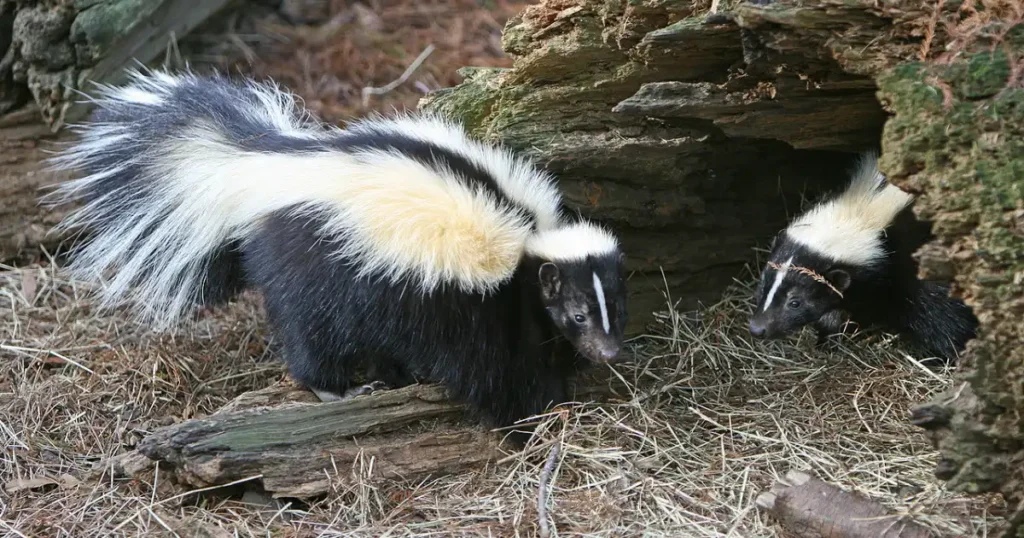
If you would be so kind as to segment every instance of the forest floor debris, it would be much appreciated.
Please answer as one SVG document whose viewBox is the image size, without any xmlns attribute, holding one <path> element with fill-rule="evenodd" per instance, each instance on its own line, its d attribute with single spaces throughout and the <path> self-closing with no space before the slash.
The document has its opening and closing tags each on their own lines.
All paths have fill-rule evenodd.
<svg viewBox="0 0 1024 538">
<path fill-rule="evenodd" d="M 949 385 L 950 371 L 927 371 L 884 335 L 845 340 L 832 350 L 815 349 L 812 334 L 787 342 L 754 342 L 747 336 L 744 322 L 751 306 L 749 286 L 737 285 L 718 303 L 695 313 L 664 312 L 652 333 L 631 342 L 638 359 L 613 370 L 630 388 L 621 398 L 557 409 L 545 416 L 535 440 L 520 454 L 511 454 L 484 470 L 414 484 L 370 479 L 364 465 L 339 471 L 326 498 L 309 504 L 279 499 L 272 509 L 244 502 L 241 487 L 192 495 L 154 471 L 151 480 L 99 480 L 88 472 L 103 459 L 127 451 L 155 427 L 214 412 L 241 393 L 289 381 L 269 339 L 258 295 L 250 293 L 226 308 L 200 313 L 195 330 L 156 334 L 116 313 L 97 313 L 88 305 L 87 288 L 42 265 L 0 271 L 0 432 L 5 448 L 0 467 L 0 527 L 29 536 L 89 537 L 162 533 L 253 536 L 411 536 L 415 535 L 530 536 L 540 532 L 537 509 L 538 487 L 554 445 L 561 447 L 546 481 L 551 535 L 743 537 L 782 536 L 776 524 L 755 508 L 754 499 L 790 469 L 806 470 L 828 482 L 866 494 L 913 521 L 953 536 L 984 536 L 1005 507 L 993 496 L 967 497 L 947 492 L 931 474 L 937 455 L 907 418 L 908 409 Z"/>
</svg>

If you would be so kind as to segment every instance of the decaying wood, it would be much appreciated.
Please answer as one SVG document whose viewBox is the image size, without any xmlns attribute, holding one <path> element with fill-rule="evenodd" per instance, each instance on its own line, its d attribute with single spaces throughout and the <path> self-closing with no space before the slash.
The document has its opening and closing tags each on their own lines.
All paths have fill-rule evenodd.
<svg viewBox="0 0 1024 538">
<path fill-rule="evenodd" d="M 53 143 L 72 139 L 61 125 L 80 121 L 90 108 L 76 91 L 93 91 L 92 82 L 116 83 L 122 79 L 125 66 L 134 66 L 159 57 L 171 41 L 181 38 L 227 5 L 229 0 L 155 0 L 143 2 L 124 0 L 100 0 L 88 2 L 63 2 L 53 7 L 47 3 L 26 0 L 1 2 L 0 17 L 7 17 L 11 32 L 9 45 L 0 34 L 0 114 L 0 144 L 0 248 L 0 262 L 8 263 L 34 259 L 44 250 L 52 250 L 62 238 L 50 232 L 70 208 L 40 208 L 42 189 L 67 176 L 46 170 L 47 151 L 56 149 Z"/>
<path fill-rule="evenodd" d="M 10 46 L 0 44 L 0 113 L 16 109 L 29 95 L 37 108 L 40 116 L 54 131 L 66 123 L 77 121 L 87 111 L 74 90 L 91 90 L 90 82 L 115 83 L 123 76 L 123 67 L 151 61 L 165 51 L 170 44 L 181 38 L 228 4 L 228 0 L 152 0 L 141 2 L 133 0 L 94 0 L 87 2 L 39 2 L 32 0 L 10 0 L 0 3 L 6 5 L 5 15 L 10 17 Z"/>
<path fill-rule="evenodd" d="M 415 480 L 468 470 L 494 460 L 503 436 L 467 419 L 465 405 L 448 400 L 445 389 L 437 385 L 414 385 L 403 388 L 379 391 L 342 401 L 320 403 L 312 392 L 295 386 L 275 386 L 243 394 L 210 416 L 160 428 L 141 441 L 136 450 L 102 462 L 96 470 L 119 476 L 149 478 L 159 464 L 161 477 L 169 476 L 196 488 L 215 487 L 260 475 L 263 489 L 277 497 L 307 498 L 329 493 L 332 481 L 347 481 L 357 474 L 365 477 Z M 573 393 L 576 401 L 614 398 L 622 387 L 617 379 L 601 374 L 585 375 Z"/>
<path fill-rule="evenodd" d="M 883 506 L 858 494 L 846 491 L 799 471 L 790 471 L 783 480 L 774 484 L 770 491 L 760 494 L 755 501 L 757 506 L 771 512 L 785 528 L 801 538 L 935 538 L 935 534 L 918 524 L 903 520 L 892 514 Z"/>
<path fill-rule="evenodd" d="M 46 151 L 55 149 L 55 145 L 71 138 L 65 133 L 54 135 L 38 118 L 38 110 L 32 106 L 0 118 L 0 213 L 0 262 L 16 261 L 20 258 L 29 259 L 38 256 L 44 248 L 51 251 L 57 245 L 57 238 L 49 233 L 69 208 L 42 207 L 39 202 L 46 189 L 68 175 L 47 170 L 44 160 L 50 156 Z"/>
<path fill-rule="evenodd" d="M 328 493 L 333 479 L 343 479 L 357 473 L 370 477 L 416 479 L 470 469 L 492 460 L 501 437 L 480 427 L 462 424 L 464 406 L 447 400 L 444 389 L 435 385 L 415 385 L 394 390 L 386 390 L 344 401 L 309 404 L 310 392 L 296 389 L 250 397 L 208 417 L 191 420 L 156 430 L 139 444 L 137 452 L 122 456 L 111 468 L 121 474 L 146 474 L 154 461 L 180 481 L 195 487 L 215 486 L 258 475 L 262 477 L 263 488 L 278 497 L 310 497 Z M 262 407 L 279 396 L 289 402 L 273 407 Z"/>
</svg>

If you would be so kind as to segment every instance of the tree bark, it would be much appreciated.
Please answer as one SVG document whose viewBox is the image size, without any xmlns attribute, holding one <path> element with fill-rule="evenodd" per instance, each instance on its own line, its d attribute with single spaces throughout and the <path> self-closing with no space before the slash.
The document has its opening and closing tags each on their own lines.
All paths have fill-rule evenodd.
<svg viewBox="0 0 1024 538">
<path fill-rule="evenodd" d="M 172 40 L 181 38 L 228 4 L 229 0 L 96 0 L 87 2 L 24 0 L 0 0 L 0 38 L 9 23 L 9 38 L 0 40 L 0 114 L 16 109 L 30 96 L 46 123 L 56 131 L 66 122 L 78 121 L 88 109 L 87 105 L 77 103 L 76 90 L 89 91 L 92 83 L 115 83 L 123 77 L 123 68 L 135 62 L 146 63 L 163 53 Z"/>
<path fill-rule="evenodd" d="M 353 473 L 412 480 L 473 469 L 493 459 L 500 439 L 496 434 L 461 422 L 464 406 L 448 401 L 442 388 L 435 385 L 414 385 L 399 389 L 381 391 L 340 402 L 312 403 L 316 398 L 307 390 L 277 388 L 244 395 L 221 411 L 205 418 L 191 420 L 156 430 L 140 442 L 136 452 L 125 454 L 103 465 L 118 474 L 144 476 L 157 464 L 180 482 L 196 487 L 219 486 L 258 475 L 264 489 L 277 497 L 309 498 L 330 492 L 332 480 L 349 480 Z"/>
<path fill-rule="evenodd" d="M 351 481 L 353 473 L 365 473 L 377 477 L 413 480 L 470 470 L 490 462 L 498 452 L 503 433 L 486 430 L 475 419 L 466 419 L 466 405 L 448 400 L 444 389 L 438 385 L 414 385 L 392 390 L 383 390 L 341 401 L 321 403 L 310 391 L 296 387 L 276 386 L 243 394 L 212 415 L 156 429 L 133 450 L 101 463 L 96 470 L 129 477 L 149 477 L 157 464 L 161 474 L 194 487 L 220 486 L 258 476 L 264 490 L 278 497 L 309 498 L 329 493 L 333 481 Z M 579 377 L 570 393 L 574 401 L 602 400 L 624 393 L 625 387 L 618 378 L 591 371 Z"/>
<path fill-rule="evenodd" d="M 147 62 L 163 53 L 171 39 L 179 39 L 228 4 L 229 0 L 97 0 L 88 2 L 21 0 L 0 0 L 0 179 L 0 262 L 15 262 L 36 259 L 43 250 L 53 251 L 62 238 L 49 233 L 70 208 L 43 208 L 39 207 L 40 189 L 66 177 L 45 170 L 46 151 L 55 149 L 54 143 L 70 139 L 61 129 L 64 124 L 81 120 L 90 108 L 76 92 L 94 90 L 93 82 L 111 84 L 121 80 L 126 66 Z"/>
</svg>

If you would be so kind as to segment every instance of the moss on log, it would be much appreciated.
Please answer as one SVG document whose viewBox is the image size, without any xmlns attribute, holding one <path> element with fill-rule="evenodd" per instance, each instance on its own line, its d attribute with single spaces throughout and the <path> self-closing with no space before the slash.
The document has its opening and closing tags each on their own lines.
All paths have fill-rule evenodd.
<svg viewBox="0 0 1024 538">
<path fill-rule="evenodd" d="M 124 73 L 124 67 L 156 58 L 164 51 L 172 38 L 180 38 L 228 4 L 229 0 L 211 0 L 200 2 L 188 0 L 0 0 L 0 151 L 0 194 L 4 202 L 0 207 L 0 261 L 5 263 L 37 258 L 43 249 L 53 251 L 59 243 L 61 236 L 48 233 L 69 208 L 41 208 L 38 204 L 42 189 L 65 177 L 47 170 L 43 160 L 54 141 L 67 136 L 60 126 L 81 119 L 89 108 L 75 91 L 93 89 L 91 82 L 116 83 Z"/>
<path fill-rule="evenodd" d="M 188 0 L 0 0 L 0 82 L 0 114 L 16 109 L 31 96 L 47 124 L 56 130 L 66 122 L 73 122 L 81 118 L 87 108 L 76 103 L 75 90 L 88 89 L 89 82 L 114 83 L 122 74 L 122 68 L 137 61 L 145 64 L 164 51 L 172 38 L 180 38 L 228 4 L 229 0 L 206 0 L 199 2 Z M 5 31 L 10 32 L 10 39 L 3 38 Z"/>
<path fill-rule="evenodd" d="M 962 379 L 967 383 L 917 412 L 917 418 L 936 405 L 946 408 L 949 421 L 923 420 L 942 452 L 938 473 L 958 488 L 974 492 L 1002 490 L 1012 502 L 1024 502 L 1024 201 L 1024 87 L 1008 87 L 1009 67 L 1005 53 L 984 51 L 968 55 L 947 67 L 908 63 L 881 76 L 882 95 L 897 114 L 885 131 L 886 156 L 883 164 L 901 187 L 923 194 L 916 211 L 933 222 L 936 239 L 922 259 L 922 272 L 955 275 L 955 290 L 978 311 L 983 329 L 966 354 Z"/>
<path fill-rule="evenodd" d="M 464 406 L 448 401 L 443 389 L 435 385 L 415 385 L 334 402 L 318 403 L 308 390 L 275 388 L 241 396 L 239 400 L 209 417 L 191 420 L 156 430 L 141 442 L 136 452 L 128 453 L 102 465 L 120 475 L 147 475 L 155 464 L 178 481 L 196 487 L 219 486 L 259 475 L 263 489 L 278 497 L 308 498 L 330 493 L 333 480 L 347 481 L 362 461 L 375 477 L 412 479 L 470 470 L 491 460 L 497 452 L 499 436 L 460 423 Z"/>
<path fill-rule="evenodd" d="M 957 390 L 916 411 L 915 420 L 932 431 L 943 458 L 936 475 L 967 491 L 1000 491 L 1016 506 L 1024 506 L 1024 273 L 1024 22 L 1008 3 L 827 0 L 739 2 L 728 11 L 706 19 L 691 12 L 689 1 L 613 2 L 594 0 L 543 0 L 507 24 L 504 47 L 516 60 L 508 70 L 467 70 L 464 84 L 426 97 L 421 106 L 461 119 L 480 135 L 531 153 L 560 175 L 571 202 L 583 212 L 609 224 L 622 234 L 632 269 L 641 276 L 631 310 L 643 314 L 651 304 L 644 288 L 662 268 L 674 297 L 694 298 L 725 281 L 699 277 L 709 270 L 721 274 L 752 257 L 749 249 L 779 229 L 783 201 L 759 189 L 767 183 L 786 194 L 797 185 L 786 181 L 786 163 L 793 163 L 811 187 L 843 174 L 836 154 L 821 150 L 855 151 L 880 143 L 883 169 L 898 186 L 921 195 L 917 215 L 934 223 L 935 240 L 920 250 L 922 277 L 949 279 L 981 318 L 980 337 L 969 346 Z M 822 154 L 832 167 L 814 168 Z M 708 183 L 723 187 L 714 195 L 705 190 Z M 1009 521 L 1024 525 L 1023 511 Z"/>
</svg>

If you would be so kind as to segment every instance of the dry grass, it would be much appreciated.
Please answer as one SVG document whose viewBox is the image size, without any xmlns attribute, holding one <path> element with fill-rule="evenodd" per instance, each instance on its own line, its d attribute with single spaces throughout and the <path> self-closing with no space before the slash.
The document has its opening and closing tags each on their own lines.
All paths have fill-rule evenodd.
<svg viewBox="0 0 1024 538">
<path fill-rule="evenodd" d="M 822 478 L 869 494 L 922 522 L 958 536 L 984 536 L 1002 505 L 988 497 L 965 498 L 945 492 L 931 474 L 936 455 L 906 419 L 908 408 L 949 385 L 950 372 L 930 372 L 918 366 L 887 338 L 858 338 L 826 353 L 803 340 L 767 344 L 749 341 L 744 328 L 750 290 L 737 285 L 720 303 L 697 313 L 664 313 L 655 333 L 634 341 L 638 361 L 615 369 L 631 389 L 621 399 L 553 412 L 547 417 L 533 445 L 484 471 L 418 484 L 389 483 L 368 478 L 361 467 L 336 479 L 335 493 L 311 505 L 284 504 L 273 510 L 247 504 L 236 495 L 190 495 L 155 475 L 149 480 L 114 481 L 87 473 L 100 460 L 126 450 L 157 425 L 210 413 L 241 392 L 287 381 L 264 337 L 266 331 L 257 297 L 250 296 L 225 309 L 201 315 L 197 331 L 156 335 L 118 315 L 91 312 L 84 289 L 44 265 L 0 272 L 0 434 L 5 439 L 0 482 L 16 489 L 0 497 L 0 535 L 77 537 L 197 534 L 252 536 L 404 536 L 419 535 L 528 536 L 537 534 L 537 485 L 553 445 L 561 448 L 550 478 L 549 511 L 553 536 L 781 536 L 773 524 L 751 508 L 755 495 L 790 468 L 809 469 Z"/>
</svg>

